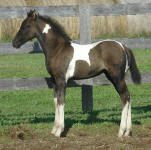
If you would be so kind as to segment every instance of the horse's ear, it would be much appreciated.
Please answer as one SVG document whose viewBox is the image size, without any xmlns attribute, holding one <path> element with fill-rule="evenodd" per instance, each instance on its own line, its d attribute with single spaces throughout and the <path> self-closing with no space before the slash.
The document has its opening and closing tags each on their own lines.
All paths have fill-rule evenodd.
<svg viewBox="0 0 151 150">
<path fill-rule="evenodd" d="M 36 10 L 29 10 L 31 11 L 27 13 L 27 16 L 33 18 L 35 20 L 37 17 Z"/>
</svg>

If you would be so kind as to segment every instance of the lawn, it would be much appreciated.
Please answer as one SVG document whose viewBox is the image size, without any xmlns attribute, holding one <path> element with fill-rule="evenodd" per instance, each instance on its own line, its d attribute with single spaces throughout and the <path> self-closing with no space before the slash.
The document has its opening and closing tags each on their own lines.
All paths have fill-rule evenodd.
<svg viewBox="0 0 151 150">
<path fill-rule="evenodd" d="M 10 91 L 0 92 L 0 135 L 2 135 L 0 138 L 0 142 L 4 147 L 8 147 L 11 149 L 13 147 L 23 146 L 24 145 L 27 149 L 28 145 L 32 150 L 37 148 L 36 146 L 38 141 L 42 141 L 42 149 L 51 149 L 48 145 L 51 144 L 54 148 L 54 143 L 60 147 L 63 145 L 65 146 L 64 150 L 67 148 L 73 144 L 78 144 L 78 143 L 73 143 L 72 139 L 80 143 L 77 146 L 77 149 L 83 148 L 84 149 L 93 149 L 92 144 L 96 150 L 99 145 L 103 149 L 134 149 L 141 148 L 141 141 L 146 142 L 146 148 L 151 147 L 151 142 L 147 143 L 151 138 L 151 94 L 150 90 L 151 84 L 145 84 L 141 85 L 128 85 L 129 91 L 131 92 L 132 108 L 133 134 L 133 138 L 121 140 L 116 137 L 120 123 L 121 111 L 122 106 L 118 95 L 112 86 L 101 86 L 93 88 L 94 104 L 94 108 L 92 113 L 83 113 L 81 107 L 81 88 L 68 88 L 67 91 L 65 111 L 65 115 L 66 129 L 67 133 L 65 138 L 58 140 L 50 134 L 51 129 L 53 125 L 54 117 L 53 93 L 51 89 L 40 90 L 20 91 Z M 14 144 L 19 140 L 19 145 Z M 107 142 L 111 139 L 111 143 Z M 47 144 L 49 148 L 45 147 Z M 34 140 L 35 144 L 32 144 Z"/>
<path fill-rule="evenodd" d="M 45 64 L 44 55 L 42 54 L 18 54 L 16 55 L 6 55 L 0 56 L 0 70 L 1 70 L 0 74 L 0 78 L 22 78 L 39 77 L 47 77 L 49 76 L 45 68 Z"/>
<path fill-rule="evenodd" d="M 45 64 L 44 55 L 42 54 L 20 54 L 16 55 L 8 55 L 0 56 L 0 78 L 21 78 L 38 77 L 49 77 L 49 76 L 45 68 Z M 150 72 L 151 64 L 150 57 L 151 59 L 151 50 L 147 49 L 149 50 L 137 50 L 133 51 L 136 58 L 136 61 L 141 72 Z"/>
<path fill-rule="evenodd" d="M 2 127 L 24 123 L 30 123 L 37 124 L 45 122 L 52 122 L 54 118 L 53 96 L 52 89 L 47 89 L 45 90 L 37 90 L 15 91 L 8 91 L 0 92 L 0 101 L 1 99 L 0 108 L 0 116 L 1 114 L 0 123 L 0 127 Z M 81 125 L 89 124 L 93 123 L 94 126 L 100 123 L 111 124 L 120 122 L 121 106 L 120 98 L 112 86 L 97 86 L 99 87 L 94 87 L 93 91 L 94 99 L 94 111 L 90 114 L 94 116 L 89 120 L 87 120 L 89 114 L 83 114 L 81 108 L 81 88 L 67 88 L 66 107 L 66 117 L 71 120 L 68 122 L 75 122 L 74 126 Z M 145 122 L 149 119 L 150 124 L 151 123 L 149 118 L 151 117 L 151 106 L 151 95 L 150 88 L 151 84 L 144 84 L 139 86 L 133 85 L 129 85 L 129 90 L 131 93 L 132 104 L 133 122 L 136 123 L 141 124 Z"/>
</svg>

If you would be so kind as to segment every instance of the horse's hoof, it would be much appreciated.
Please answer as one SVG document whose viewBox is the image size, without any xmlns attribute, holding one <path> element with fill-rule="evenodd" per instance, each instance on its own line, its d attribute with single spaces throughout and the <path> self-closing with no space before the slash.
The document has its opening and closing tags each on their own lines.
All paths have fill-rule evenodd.
<svg viewBox="0 0 151 150">
<path fill-rule="evenodd" d="M 58 128 L 58 127 L 54 125 L 51 131 L 51 132 L 54 136 L 56 132 Z"/>
<path fill-rule="evenodd" d="M 131 137 L 132 135 L 132 131 L 128 130 L 126 131 L 122 131 L 121 133 L 121 130 L 118 134 L 119 139 L 120 138 L 127 137 Z"/>
<path fill-rule="evenodd" d="M 129 131 L 129 130 L 125 132 L 124 137 L 131 137 L 132 135 L 132 131 Z"/>
<path fill-rule="evenodd" d="M 124 136 L 125 130 L 120 130 L 118 134 L 118 137 L 121 138 Z"/>
<path fill-rule="evenodd" d="M 60 128 L 58 128 L 55 134 L 56 137 L 61 137 L 62 129 Z"/>
<path fill-rule="evenodd" d="M 51 132 L 51 134 L 55 135 L 57 137 L 61 137 L 61 134 L 64 130 L 64 128 L 61 128 L 54 126 Z"/>
</svg>

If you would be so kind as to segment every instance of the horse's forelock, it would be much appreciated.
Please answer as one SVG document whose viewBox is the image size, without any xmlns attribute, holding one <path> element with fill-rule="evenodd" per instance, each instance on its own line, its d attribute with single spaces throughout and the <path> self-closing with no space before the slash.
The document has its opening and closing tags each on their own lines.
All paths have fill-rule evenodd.
<svg viewBox="0 0 151 150">
<path fill-rule="evenodd" d="M 36 10 L 31 10 L 27 13 L 27 17 L 31 17 L 35 19 L 37 16 Z"/>
</svg>

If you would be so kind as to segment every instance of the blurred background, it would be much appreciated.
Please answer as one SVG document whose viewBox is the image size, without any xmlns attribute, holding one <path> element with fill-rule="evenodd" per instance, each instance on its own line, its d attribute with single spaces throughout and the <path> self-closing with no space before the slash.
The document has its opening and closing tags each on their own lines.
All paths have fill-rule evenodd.
<svg viewBox="0 0 151 150">
<path fill-rule="evenodd" d="M 98 39 L 105 38 L 122 38 L 126 37 L 128 38 L 143 37 L 147 37 L 151 36 L 151 14 L 147 14 L 143 15 L 139 15 L 117 16 L 95 16 L 91 17 L 91 30 L 92 38 Z M 134 0 L 0 0 L 0 6 L 31 6 L 46 6 L 51 5 L 49 6 L 68 5 L 90 5 L 113 4 L 128 3 L 132 3 L 136 1 Z M 11 41 L 11 40 L 14 36 L 18 30 L 23 19 L 24 18 L 21 18 L 17 19 L 0 19 L 0 41 L 3 42 Z M 66 31 L 72 39 L 78 39 L 79 37 L 79 18 L 77 17 L 66 17 L 64 18 L 56 18 L 64 27 Z M 147 2 L 149 1 L 146 0 L 142 1 L 138 0 L 138 2 L 148 3 Z"/>
</svg>

